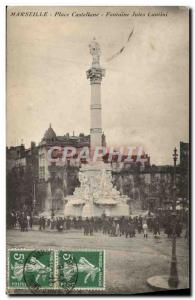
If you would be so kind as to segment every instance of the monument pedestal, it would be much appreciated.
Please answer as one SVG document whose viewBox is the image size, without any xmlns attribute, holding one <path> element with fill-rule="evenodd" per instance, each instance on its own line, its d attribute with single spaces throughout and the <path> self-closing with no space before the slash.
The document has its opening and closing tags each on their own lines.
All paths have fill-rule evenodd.
<svg viewBox="0 0 195 300">
<path fill-rule="evenodd" d="M 93 216 L 94 216 L 93 204 L 92 203 L 88 201 L 83 207 L 82 213 L 82 217 L 85 218 L 89 217 L 87 218 L 89 218 Z"/>
<path fill-rule="evenodd" d="M 102 161 L 94 163 L 90 163 L 81 167 L 79 174 L 80 187 L 76 188 L 74 194 L 71 196 L 66 197 L 67 203 L 65 206 L 65 216 L 80 216 L 84 218 L 89 217 L 101 217 L 103 213 L 108 216 L 116 217 L 123 216 L 129 216 L 129 207 L 127 203 L 128 197 L 120 194 L 112 184 L 111 168 L 109 164 L 106 164 Z"/>
</svg>

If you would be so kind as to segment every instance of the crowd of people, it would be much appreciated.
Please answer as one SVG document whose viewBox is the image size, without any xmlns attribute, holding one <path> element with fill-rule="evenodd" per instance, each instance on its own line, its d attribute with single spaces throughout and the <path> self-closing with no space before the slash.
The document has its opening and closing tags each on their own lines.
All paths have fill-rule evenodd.
<svg viewBox="0 0 195 300">
<path fill-rule="evenodd" d="M 92 236 L 96 232 L 102 232 L 102 234 L 108 235 L 114 237 L 120 236 L 124 236 L 127 238 L 134 238 L 138 234 L 143 234 L 144 238 L 148 239 L 148 233 L 152 234 L 155 238 L 158 238 L 162 232 L 166 233 L 168 238 L 171 238 L 173 230 L 173 219 L 171 215 L 157 216 L 149 213 L 145 216 L 123 217 L 115 218 L 102 215 L 102 217 L 98 217 L 84 218 L 78 217 L 70 218 L 56 217 L 53 215 L 49 218 L 42 216 L 35 220 L 30 212 L 11 212 L 8 217 L 8 228 L 14 228 L 19 226 L 21 231 L 25 231 L 32 230 L 34 225 L 38 225 L 39 231 L 51 230 L 60 232 L 72 230 L 82 230 L 85 236 Z M 177 238 L 181 236 L 182 229 L 185 227 L 185 238 L 188 238 L 188 227 L 182 220 L 181 216 L 177 216 L 176 220 L 175 231 Z"/>
<path fill-rule="evenodd" d="M 32 231 L 33 221 L 32 213 L 30 213 L 26 211 L 14 211 L 14 210 L 8 214 L 7 219 L 8 229 L 15 228 L 18 226 L 19 226 L 21 231 L 27 231 L 31 229 Z"/>
</svg>

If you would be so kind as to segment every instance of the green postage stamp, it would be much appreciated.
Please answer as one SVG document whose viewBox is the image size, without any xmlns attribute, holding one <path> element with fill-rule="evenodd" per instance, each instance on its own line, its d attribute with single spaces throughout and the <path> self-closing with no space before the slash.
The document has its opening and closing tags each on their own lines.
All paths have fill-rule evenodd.
<svg viewBox="0 0 195 300">
<path fill-rule="evenodd" d="M 75 288 L 82 289 L 91 289 L 104 288 L 104 281 L 105 277 L 104 270 L 104 251 L 79 251 L 67 252 L 63 250 L 58 252 L 58 263 L 59 269 L 58 274 L 59 278 L 58 282 L 62 288 L 67 281 L 68 281 L 72 278 L 75 282 Z"/>
<path fill-rule="evenodd" d="M 8 253 L 8 290 L 28 290 L 32 293 L 37 293 L 48 290 L 60 290 L 67 294 L 74 290 L 88 290 L 105 289 L 105 260 L 104 251 L 100 251 L 92 250 L 88 251 L 84 250 L 73 251 L 59 250 L 38 250 L 16 249 L 11 249 Z"/>
<path fill-rule="evenodd" d="M 50 250 L 29 250 L 23 249 L 21 250 L 16 249 L 12 250 L 9 250 L 8 257 L 8 284 L 9 288 L 20 289 L 26 288 L 35 289 L 47 289 L 53 287 L 53 283 L 51 279 L 54 273 L 54 251 Z"/>
</svg>

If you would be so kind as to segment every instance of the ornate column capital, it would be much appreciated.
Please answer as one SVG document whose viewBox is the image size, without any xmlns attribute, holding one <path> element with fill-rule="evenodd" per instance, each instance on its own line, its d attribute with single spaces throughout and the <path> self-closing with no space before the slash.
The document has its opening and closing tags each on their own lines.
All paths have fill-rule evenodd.
<svg viewBox="0 0 195 300">
<path fill-rule="evenodd" d="M 87 76 L 87 79 L 90 79 L 90 84 L 101 84 L 102 79 L 105 75 L 105 69 L 99 68 L 95 68 L 93 67 L 86 72 Z"/>
</svg>

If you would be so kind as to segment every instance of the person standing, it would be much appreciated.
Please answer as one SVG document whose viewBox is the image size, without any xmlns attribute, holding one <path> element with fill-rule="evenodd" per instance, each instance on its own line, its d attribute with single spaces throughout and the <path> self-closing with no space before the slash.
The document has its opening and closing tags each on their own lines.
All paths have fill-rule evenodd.
<svg viewBox="0 0 195 300">
<path fill-rule="evenodd" d="M 90 227 L 89 222 L 88 216 L 84 222 L 84 235 L 88 236 L 89 232 L 89 225 Z"/>
<path fill-rule="evenodd" d="M 25 212 L 24 217 L 24 231 L 26 231 L 27 233 L 28 229 L 28 217 Z"/>
<path fill-rule="evenodd" d="M 92 217 L 89 221 L 89 232 L 90 236 L 92 236 L 94 231 L 94 218 Z"/>
<path fill-rule="evenodd" d="M 120 234 L 120 228 L 119 221 L 117 221 L 116 224 L 116 236 L 119 236 Z"/>
<path fill-rule="evenodd" d="M 43 216 L 42 221 L 42 226 L 43 230 L 45 230 L 46 220 Z"/>
<path fill-rule="evenodd" d="M 40 217 L 39 220 L 39 231 L 42 231 L 42 217 Z"/>
<path fill-rule="evenodd" d="M 154 238 L 158 238 L 160 235 L 160 227 L 159 220 L 157 219 L 155 219 L 153 223 L 153 232 Z"/>
<path fill-rule="evenodd" d="M 182 232 L 182 225 L 180 221 L 181 220 L 177 220 L 176 224 L 176 228 L 175 229 L 177 237 L 180 237 Z"/>
<path fill-rule="evenodd" d="M 26 216 L 27 222 L 27 232 L 30 227 L 30 215 L 28 215 Z"/>
<path fill-rule="evenodd" d="M 107 234 L 106 233 L 107 224 L 106 226 L 107 221 L 104 217 L 103 222 L 103 227 L 102 225 L 103 233 L 103 234 Z"/>
<path fill-rule="evenodd" d="M 130 237 L 130 233 L 131 227 L 130 229 L 131 225 L 131 223 L 128 219 L 127 222 L 125 224 L 125 233 L 126 239 L 129 235 Z"/>
<path fill-rule="evenodd" d="M 140 234 L 142 230 L 142 224 L 138 219 L 137 230 L 138 228 L 138 233 Z"/>
<path fill-rule="evenodd" d="M 133 236 L 133 221 L 129 221 L 129 225 L 128 228 L 129 226 L 128 232 L 131 239 Z"/>
<path fill-rule="evenodd" d="M 31 216 L 30 214 L 29 225 L 31 230 L 32 230 L 33 220 L 32 214 Z"/>
<path fill-rule="evenodd" d="M 47 227 L 50 228 L 50 218 L 48 218 L 47 221 Z"/>
<path fill-rule="evenodd" d="M 148 236 L 148 226 L 146 222 L 144 222 L 143 225 L 144 238 L 147 238 Z"/>
</svg>

